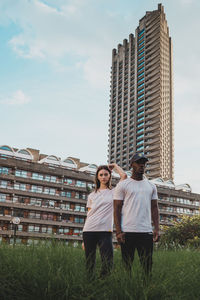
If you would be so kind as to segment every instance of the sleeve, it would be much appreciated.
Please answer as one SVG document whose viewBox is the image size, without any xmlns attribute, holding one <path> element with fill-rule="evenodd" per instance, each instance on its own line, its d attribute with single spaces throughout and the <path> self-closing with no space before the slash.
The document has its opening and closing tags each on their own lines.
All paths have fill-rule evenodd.
<svg viewBox="0 0 200 300">
<path fill-rule="evenodd" d="M 92 206 L 92 194 L 94 193 L 90 193 L 88 196 L 86 207 L 89 208 L 93 207 Z"/>
<path fill-rule="evenodd" d="M 125 195 L 123 185 L 123 181 L 122 181 L 120 182 L 119 182 L 115 188 L 114 192 L 114 196 L 113 199 L 116 200 L 124 200 Z"/>
<path fill-rule="evenodd" d="M 156 188 L 155 184 L 153 184 L 153 189 L 152 196 L 152 200 L 157 200 L 158 199 L 157 186 Z"/>
</svg>

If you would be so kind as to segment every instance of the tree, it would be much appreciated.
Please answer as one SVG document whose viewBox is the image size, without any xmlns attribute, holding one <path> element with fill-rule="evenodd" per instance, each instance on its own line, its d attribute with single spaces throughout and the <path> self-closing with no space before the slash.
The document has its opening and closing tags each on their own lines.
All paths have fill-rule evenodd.
<svg viewBox="0 0 200 300">
<path fill-rule="evenodd" d="M 199 247 L 200 245 L 200 215 L 197 215 L 193 216 L 182 216 L 180 220 L 175 222 L 174 221 L 174 225 L 170 227 L 166 226 L 163 227 L 164 234 L 161 237 L 160 244 L 161 248 L 162 246 L 166 247 L 171 248 L 175 246 L 188 246 Z"/>
</svg>

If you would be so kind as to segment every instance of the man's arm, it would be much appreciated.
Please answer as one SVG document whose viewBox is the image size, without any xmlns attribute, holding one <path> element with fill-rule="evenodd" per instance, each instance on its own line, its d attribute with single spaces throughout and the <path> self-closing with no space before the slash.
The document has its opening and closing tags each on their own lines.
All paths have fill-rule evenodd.
<svg viewBox="0 0 200 300">
<path fill-rule="evenodd" d="M 158 201 L 156 199 L 152 199 L 154 200 L 151 200 L 151 211 L 152 219 L 154 227 L 153 238 L 154 242 L 157 242 L 158 241 L 160 236 L 159 229 L 159 216 Z"/>
<path fill-rule="evenodd" d="M 114 221 L 116 229 L 116 236 L 118 243 L 124 243 L 125 241 L 125 233 L 122 232 L 121 225 L 121 214 L 123 203 L 123 201 L 121 200 L 114 200 Z"/>
</svg>

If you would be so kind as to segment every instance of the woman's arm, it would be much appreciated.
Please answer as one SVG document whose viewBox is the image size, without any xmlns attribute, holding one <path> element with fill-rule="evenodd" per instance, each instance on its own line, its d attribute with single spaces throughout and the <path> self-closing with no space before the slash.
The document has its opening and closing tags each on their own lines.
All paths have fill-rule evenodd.
<svg viewBox="0 0 200 300">
<path fill-rule="evenodd" d="M 123 180 L 127 178 L 127 175 L 122 168 L 115 163 L 111 163 L 113 164 L 109 164 L 108 166 L 111 171 L 114 169 L 120 176 L 120 180 Z"/>
</svg>

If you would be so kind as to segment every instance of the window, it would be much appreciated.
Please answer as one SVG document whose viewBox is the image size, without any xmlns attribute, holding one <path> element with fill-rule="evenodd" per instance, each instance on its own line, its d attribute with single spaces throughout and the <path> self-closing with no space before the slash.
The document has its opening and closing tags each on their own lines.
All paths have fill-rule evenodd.
<svg viewBox="0 0 200 300">
<path fill-rule="evenodd" d="M 144 51 L 143 51 L 138 55 L 139 57 L 144 54 Z"/>
<path fill-rule="evenodd" d="M 41 174 L 36 173 L 32 173 L 32 178 L 38 180 L 43 180 L 43 175 Z"/>
<path fill-rule="evenodd" d="M 42 200 L 40 199 L 35 199 L 35 205 L 37 206 L 41 206 Z"/>
<path fill-rule="evenodd" d="M 138 102 L 138 106 L 144 102 L 144 99 Z M 139 107 L 138 109 L 140 109 Z"/>
<path fill-rule="evenodd" d="M 144 72 L 142 72 L 142 73 L 138 75 L 138 79 L 139 78 L 144 75 Z M 144 67 L 143 66 L 143 68 L 144 68 Z M 140 70 L 141 70 L 141 69 L 140 68 Z"/>
<path fill-rule="evenodd" d="M 136 145 L 140 145 L 144 143 L 144 141 L 140 141 L 136 143 Z"/>
<path fill-rule="evenodd" d="M 23 177 L 27 177 L 27 171 L 21 170 L 16 170 L 15 172 L 15 176 Z"/>
<path fill-rule="evenodd" d="M 80 212 L 85 212 L 86 211 L 85 206 L 81 206 L 80 208 Z"/>
<path fill-rule="evenodd" d="M 137 61 L 139 62 L 144 59 L 144 56 L 143 56 Z"/>
<path fill-rule="evenodd" d="M 46 194 L 55 195 L 56 191 L 54 188 L 50 188 L 46 187 L 44 189 L 44 193 Z"/>
<path fill-rule="evenodd" d="M 138 106 L 138 111 L 144 108 L 144 105 L 143 105 L 139 107 Z M 144 101 L 143 100 L 143 102 L 144 102 Z"/>
<path fill-rule="evenodd" d="M 142 29 L 138 34 L 138 36 L 140 36 L 144 33 L 145 29 Z"/>
<path fill-rule="evenodd" d="M 51 234 L 52 232 L 52 227 L 48 227 L 47 229 L 47 233 Z"/>
<path fill-rule="evenodd" d="M 0 174 L 3 174 L 8 175 L 10 170 L 11 169 L 9 169 L 5 167 L 0 167 Z"/>
<path fill-rule="evenodd" d="M 138 123 L 137 128 L 143 126 L 144 124 L 144 122 L 143 122 L 139 124 Z"/>
<path fill-rule="evenodd" d="M 144 94 L 143 94 L 139 96 L 138 97 L 139 100 L 141 98 L 144 97 Z"/>
<path fill-rule="evenodd" d="M 143 113 L 144 115 L 144 111 L 142 111 L 136 115 L 138 116 L 138 117 L 142 115 Z"/>
<path fill-rule="evenodd" d="M 55 176 L 51 176 L 50 179 L 50 181 L 55 183 L 57 179 Z"/>
<path fill-rule="evenodd" d="M 41 232 L 44 233 L 48 232 L 47 231 L 47 227 L 46 226 L 42 226 L 41 228 Z"/>
<path fill-rule="evenodd" d="M 76 186 L 81 187 L 86 187 L 86 182 L 80 181 L 76 181 Z"/>
<path fill-rule="evenodd" d="M 139 81 L 138 79 L 138 83 L 139 83 L 144 80 L 144 77 L 142 77 Z"/>
<path fill-rule="evenodd" d="M 144 36 L 143 36 L 139 38 L 139 42 L 140 41 L 144 39 Z"/>
<path fill-rule="evenodd" d="M 34 226 L 32 225 L 28 225 L 28 232 L 33 232 L 34 230 Z"/>
<path fill-rule="evenodd" d="M 55 202 L 53 200 L 49 200 L 49 205 L 50 207 L 54 207 L 55 206 Z"/>
<path fill-rule="evenodd" d="M 137 134 L 145 130 L 143 129 L 145 128 L 143 128 L 139 130 L 138 129 Z"/>
<path fill-rule="evenodd" d="M 144 40 L 139 43 L 139 47 L 144 44 Z"/>
<path fill-rule="evenodd" d="M 144 92 L 144 88 L 140 90 L 138 92 L 139 95 L 139 93 Z"/>
<path fill-rule="evenodd" d="M 0 194 L 0 202 L 5 202 L 6 200 L 6 194 Z"/>
<path fill-rule="evenodd" d="M 74 185 L 74 183 L 72 179 L 68 178 L 64 178 L 64 183 L 68 184 L 69 185 Z"/>
<path fill-rule="evenodd" d="M 37 225 L 36 224 L 34 229 L 36 229 L 33 231 L 38 232 L 40 231 L 40 227 Z"/>
<path fill-rule="evenodd" d="M 43 190 L 41 186 L 37 186 L 33 185 L 31 187 L 31 191 L 35 193 L 42 193 Z"/>
<path fill-rule="evenodd" d="M 143 85 L 144 87 L 144 83 L 143 83 L 139 85 L 138 84 L 138 89 L 142 87 Z"/>
<path fill-rule="evenodd" d="M 143 120 L 144 120 L 144 116 L 140 118 L 137 120 L 139 122 Z"/>
<path fill-rule="evenodd" d="M 67 191 L 61 191 L 61 196 L 69 198 L 71 198 L 71 192 Z"/>
<path fill-rule="evenodd" d="M 80 206 L 81 205 L 77 204 L 76 203 L 74 211 L 80 211 Z"/>
<path fill-rule="evenodd" d="M 61 209 L 68 210 L 70 210 L 70 204 L 68 203 L 61 203 Z"/>
<path fill-rule="evenodd" d="M 17 230 L 21 232 L 22 230 L 23 232 L 23 225 L 19 224 L 17 228 Z"/>
<path fill-rule="evenodd" d="M 26 185 L 21 183 L 15 183 L 14 185 L 14 189 L 23 190 L 25 191 L 26 189 Z"/>
<path fill-rule="evenodd" d="M 144 146 L 139 146 L 141 147 L 137 148 L 137 151 L 140 151 L 144 149 Z"/>
<path fill-rule="evenodd" d="M 83 193 L 82 192 L 81 197 L 84 201 L 86 199 L 86 195 L 87 194 Z"/>
<path fill-rule="evenodd" d="M 138 136 L 137 139 L 137 140 L 143 138 L 144 136 L 144 134 L 142 134 Z"/>
<path fill-rule="evenodd" d="M 0 186 L 3 188 L 6 188 L 8 184 L 8 181 L 1 180 L 0 182 Z"/>
<path fill-rule="evenodd" d="M 142 71 L 144 68 L 145 67 L 143 67 L 139 69 L 138 72 Z M 140 75 L 142 74 L 138 75 L 139 78 Z M 143 74 L 144 74 L 144 73 L 143 72 Z"/>
<path fill-rule="evenodd" d="M 75 194 L 75 198 L 78 199 L 80 198 L 79 192 L 76 192 Z"/>
</svg>

